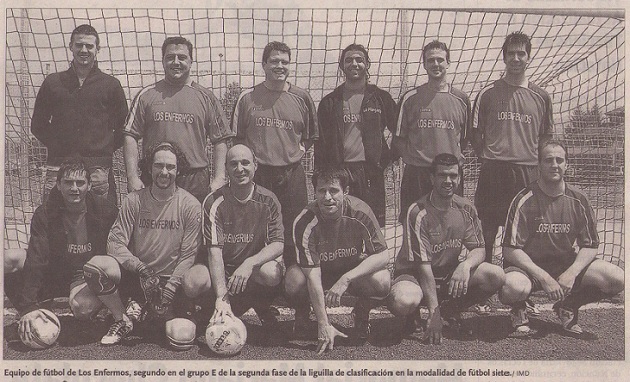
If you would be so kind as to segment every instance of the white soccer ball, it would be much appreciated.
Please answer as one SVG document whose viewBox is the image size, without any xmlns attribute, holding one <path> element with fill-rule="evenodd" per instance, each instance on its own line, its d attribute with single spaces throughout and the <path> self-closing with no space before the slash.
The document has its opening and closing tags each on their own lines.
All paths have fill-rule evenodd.
<svg viewBox="0 0 630 382">
<path fill-rule="evenodd" d="M 176 318 L 166 322 L 166 335 L 170 346 L 176 350 L 187 350 L 191 349 L 194 343 L 196 331 L 196 326 L 194 322 L 185 318 Z"/>
<path fill-rule="evenodd" d="M 216 323 L 208 326 L 205 335 L 207 344 L 210 349 L 217 354 L 224 356 L 231 356 L 237 354 L 243 347 L 247 338 L 247 331 L 245 325 L 239 318 L 232 316 L 227 316 L 224 322 Z"/>
<path fill-rule="evenodd" d="M 30 333 L 32 334 L 31 339 L 24 338 L 20 330 L 20 339 L 25 345 L 33 349 L 43 349 L 48 347 L 55 343 L 60 333 L 60 322 L 56 315 L 52 312 L 46 309 L 39 309 L 40 312 L 46 317 L 48 321 L 45 321 L 39 317 L 34 323 L 34 331 Z"/>
</svg>

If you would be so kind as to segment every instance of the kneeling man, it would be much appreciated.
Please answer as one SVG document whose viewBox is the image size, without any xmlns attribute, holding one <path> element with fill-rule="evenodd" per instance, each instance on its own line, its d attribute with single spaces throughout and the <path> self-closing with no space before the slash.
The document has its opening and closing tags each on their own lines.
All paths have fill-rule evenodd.
<svg viewBox="0 0 630 382">
<path fill-rule="evenodd" d="M 432 190 L 409 207 L 405 218 L 403 247 L 397 257 L 395 279 L 389 299 L 389 311 L 398 316 L 408 315 L 408 329 L 415 330 L 415 317 L 418 313 L 418 307 L 421 303 L 429 308 L 429 314 L 425 339 L 432 344 L 440 344 L 442 339 L 443 317 L 457 332 L 461 324 L 461 312 L 468 307 L 485 300 L 499 290 L 505 281 L 505 275 L 500 267 L 484 262 L 485 255 L 484 240 L 479 219 L 472 203 L 465 198 L 455 194 L 460 181 L 459 160 L 453 154 L 442 153 L 437 155 L 432 162 L 430 176 Z"/>
<path fill-rule="evenodd" d="M 199 300 L 201 307 L 212 314 L 209 323 L 221 322 L 226 315 L 241 315 L 253 306 L 265 328 L 272 330 L 276 320 L 270 309 L 270 305 L 277 293 L 283 274 L 282 253 L 284 245 L 284 232 L 279 201 L 272 192 L 254 183 L 253 179 L 258 165 L 252 150 L 243 144 L 237 144 L 228 151 L 226 158 L 226 168 L 229 179 L 229 183 L 206 197 L 203 207 L 203 235 L 204 245 L 207 249 L 196 264 L 185 274 L 183 286 L 187 296 Z"/>
<path fill-rule="evenodd" d="M 553 308 L 560 320 L 563 330 L 578 335 L 584 333 L 578 324 L 578 310 L 581 306 L 619 293 L 624 288 L 624 273 L 622 269 L 610 263 L 596 258 L 599 242 L 596 224 L 596 217 L 584 193 L 564 181 L 564 175 L 567 168 L 567 152 L 565 146 L 557 141 L 548 141 L 540 148 L 538 162 L 540 178 L 521 191 L 512 201 L 506 223 L 503 244 L 504 266 L 506 274 L 506 281 L 499 296 L 502 303 L 512 305 L 512 325 L 518 334 L 528 334 L 532 332 L 525 307 L 525 301 L 532 291 L 543 290 L 551 300 L 557 300 Z"/>
<path fill-rule="evenodd" d="M 201 219 L 201 205 L 193 195 L 176 185 L 176 177 L 187 169 L 187 162 L 179 147 L 165 141 L 149 147 L 142 164 L 143 176 L 151 174 L 151 186 L 129 193 L 123 201 L 121 209 L 108 237 L 107 256 L 94 256 L 83 268 L 87 284 L 90 288 L 110 310 L 115 321 L 100 342 L 106 345 L 119 343 L 133 328 L 133 321 L 142 320 L 141 307 L 136 301 L 145 302 L 144 310 L 159 323 L 166 323 L 166 333 L 171 345 L 194 340 L 194 333 L 179 333 L 180 328 L 168 323 L 175 317 L 186 317 L 186 299 L 179 291 L 184 273 L 192 266 L 199 247 Z M 121 297 L 131 298 L 125 310 Z"/>
<path fill-rule="evenodd" d="M 389 258 L 385 241 L 373 212 L 367 204 L 359 199 L 348 195 L 349 176 L 346 170 L 332 167 L 313 174 L 316 200 L 308 205 L 295 220 L 293 227 L 293 236 L 297 252 L 297 264 L 288 268 L 285 283 L 285 289 L 290 302 L 296 309 L 295 332 L 303 330 L 308 322 L 309 310 L 309 298 L 318 321 L 318 352 L 321 353 L 329 347 L 333 349 L 335 336 L 347 337 L 330 324 L 326 311 L 326 307 L 340 306 L 341 297 L 347 290 L 358 298 L 354 311 L 354 324 L 358 339 L 366 339 L 369 332 L 368 320 L 371 302 L 369 298 L 383 299 L 388 295 L 390 288 L 390 273 L 386 268 Z"/>
<path fill-rule="evenodd" d="M 33 326 L 38 319 L 47 320 L 38 308 L 45 307 L 45 302 L 56 297 L 69 297 L 69 305 L 74 316 L 78 319 L 88 320 L 101 310 L 102 303 L 87 286 L 83 276 L 83 266 L 92 256 L 106 254 L 107 236 L 117 214 L 117 208 L 104 198 L 91 193 L 91 177 L 84 162 L 77 158 L 63 162 L 57 174 L 56 186 L 50 191 L 48 199 L 36 209 L 31 222 L 29 245 L 27 250 L 5 250 L 4 259 L 5 282 L 4 287 L 7 296 L 20 315 L 18 330 L 22 332 L 23 338 L 31 339 Z"/>
</svg>

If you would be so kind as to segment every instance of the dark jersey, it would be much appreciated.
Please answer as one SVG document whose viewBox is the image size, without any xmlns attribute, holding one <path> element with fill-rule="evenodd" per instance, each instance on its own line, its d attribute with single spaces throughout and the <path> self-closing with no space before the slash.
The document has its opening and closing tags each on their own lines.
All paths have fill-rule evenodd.
<svg viewBox="0 0 630 382">
<path fill-rule="evenodd" d="M 297 263 L 301 268 L 320 267 L 323 274 L 337 274 L 344 273 L 354 268 L 368 256 L 379 253 L 387 249 L 386 243 L 374 214 L 366 203 L 357 198 L 350 196 L 345 196 L 342 207 L 342 216 L 336 220 L 326 220 L 322 219 L 317 203 L 313 202 L 299 214 L 294 223 L 293 232 L 297 255 Z"/>
<path fill-rule="evenodd" d="M 207 196 L 204 202 L 203 229 L 204 245 L 209 248 L 213 246 L 222 248 L 224 266 L 233 268 L 240 266 L 244 260 L 255 255 L 267 245 L 273 242 L 284 242 L 284 230 L 282 222 L 280 204 L 272 192 L 256 184 L 252 196 L 246 202 L 242 202 L 235 198 L 229 186 L 225 186 L 213 193 Z"/>
<path fill-rule="evenodd" d="M 576 253 L 575 248 L 576 244 L 580 248 L 597 248 L 599 244 L 595 215 L 587 198 L 581 191 L 567 184 L 565 186 L 565 191 L 562 195 L 555 197 L 550 197 L 543 192 L 537 182 L 533 182 L 530 186 L 522 190 L 513 200 L 509 209 L 502 246 L 521 249 L 538 265 L 545 269 L 545 264 L 560 261 L 564 262 L 575 259 Z"/>
<path fill-rule="evenodd" d="M 411 205 L 408 210 L 405 227 L 406 251 L 408 262 L 416 261 L 431 264 L 433 272 L 436 277 L 443 277 L 453 272 L 458 265 L 464 250 L 471 250 L 485 246 L 480 223 L 475 209 L 471 202 L 460 196 L 454 194 L 451 208 L 445 211 L 437 210 L 430 201 L 431 192 Z"/>
</svg>

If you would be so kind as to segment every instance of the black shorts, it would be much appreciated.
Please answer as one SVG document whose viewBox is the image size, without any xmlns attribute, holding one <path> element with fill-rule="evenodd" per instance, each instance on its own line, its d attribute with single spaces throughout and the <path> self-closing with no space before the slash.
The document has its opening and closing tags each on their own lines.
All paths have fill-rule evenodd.
<svg viewBox="0 0 630 382">
<path fill-rule="evenodd" d="M 349 194 L 358 198 L 365 202 L 371 208 L 375 215 L 380 226 L 383 227 L 385 223 L 385 188 L 384 171 L 377 166 L 368 162 L 363 161 L 361 162 L 348 162 L 344 163 L 344 168 L 350 173 Z"/>
<path fill-rule="evenodd" d="M 432 185 L 430 177 L 431 173 L 431 167 L 426 167 L 416 166 L 405 164 L 400 189 L 400 207 L 399 222 L 404 225 L 407 211 L 411 204 L 432 190 Z M 458 196 L 463 196 L 464 186 L 464 179 L 463 168 L 460 164 L 459 169 L 460 182 L 458 188 L 454 191 Z"/>
<path fill-rule="evenodd" d="M 208 167 L 204 167 L 202 168 L 191 169 L 186 173 L 178 174 L 176 181 L 177 185 L 190 193 L 198 199 L 202 203 L 207 195 L 210 191 L 210 171 Z"/>
<path fill-rule="evenodd" d="M 475 205 L 484 230 L 486 226 L 504 226 L 506 219 L 508 210 L 511 203 L 516 194 L 526 187 L 532 182 L 538 179 L 538 166 L 521 165 L 503 161 L 491 160 L 493 161 L 486 161 L 482 164 L 475 196 Z"/>
<path fill-rule="evenodd" d="M 444 276 L 435 277 L 437 297 L 440 302 L 444 300 L 449 298 L 448 291 L 448 284 L 452 276 L 452 272 Z M 419 286 L 420 286 L 414 268 L 408 268 L 401 270 L 396 270 L 394 276 L 394 280 L 392 284 L 392 289 L 394 286 L 397 282 L 405 281 L 409 281 Z M 427 305 L 424 304 L 426 296 L 423 295 L 421 305 Z"/>
<path fill-rule="evenodd" d="M 306 176 L 301 162 L 297 162 L 287 166 L 277 166 L 259 165 L 254 177 L 254 182 L 263 187 L 273 192 L 276 196 L 281 206 L 282 220 L 284 228 L 284 246 L 283 259 L 287 267 L 297 262 L 295 247 L 292 236 L 292 227 L 295 219 L 308 203 L 308 195 L 306 181 Z"/>
<path fill-rule="evenodd" d="M 506 274 L 513 272 L 518 272 L 528 277 L 532 284 L 532 288 L 531 292 L 539 291 L 543 289 L 541 283 L 530 275 L 524 270 L 515 266 L 507 264 L 503 267 Z M 569 268 L 573 261 L 569 262 L 559 262 L 554 264 L 554 265 L 542 267 L 552 277 L 557 280 L 560 275 Z M 595 260 L 594 260 L 586 266 L 576 277 L 573 285 L 572 290 L 577 290 L 581 285 L 581 283 L 586 272 L 590 266 Z"/>
</svg>

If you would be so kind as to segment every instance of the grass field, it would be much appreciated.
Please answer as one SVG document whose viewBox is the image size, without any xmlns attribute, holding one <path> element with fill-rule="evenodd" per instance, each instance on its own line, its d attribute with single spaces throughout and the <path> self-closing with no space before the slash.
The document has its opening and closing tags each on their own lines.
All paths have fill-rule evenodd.
<svg viewBox="0 0 630 382">
<path fill-rule="evenodd" d="M 372 331 L 366 344 L 351 339 L 338 341 L 334 349 L 318 356 L 315 352 L 316 338 L 294 340 L 291 336 L 293 313 L 291 309 L 280 308 L 280 326 L 283 335 L 273 339 L 271 343 L 267 340 L 256 316 L 250 310 L 243 318 L 248 330 L 248 341 L 241 353 L 229 359 L 238 360 L 623 360 L 625 344 L 624 313 L 623 305 L 618 303 L 601 303 L 588 305 L 580 311 L 580 323 L 587 334 L 579 338 L 563 333 L 548 301 L 537 297 L 536 301 L 542 303 L 542 316 L 531 319 L 532 327 L 539 331 L 530 338 L 512 338 L 508 309 L 498 305 L 496 312 L 488 316 L 481 316 L 468 312 L 464 314 L 464 335 L 456 336 L 446 330 L 443 344 L 438 346 L 423 343 L 419 332 L 402 339 L 399 329 L 401 322 L 382 307 L 371 310 Z M 4 360 L 205 360 L 218 357 L 209 351 L 207 347 L 195 345 L 191 350 L 177 352 L 168 349 L 161 333 L 147 331 L 135 332 L 121 344 L 109 347 L 100 346 L 99 339 L 108 329 L 108 320 L 84 323 L 76 320 L 60 302 L 54 310 L 60 317 L 62 330 L 58 343 L 51 348 L 37 351 L 29 349 L 19 341 L 3 341 Z M 341 307 L 329 311 L 332 323 L 346 333 L 352 333 L 352 321 L 349 308 Z M 11 309 L 4 309 L 4 335 L 8 337 L 15 328 L 16 313 Z"/>
</svg>

